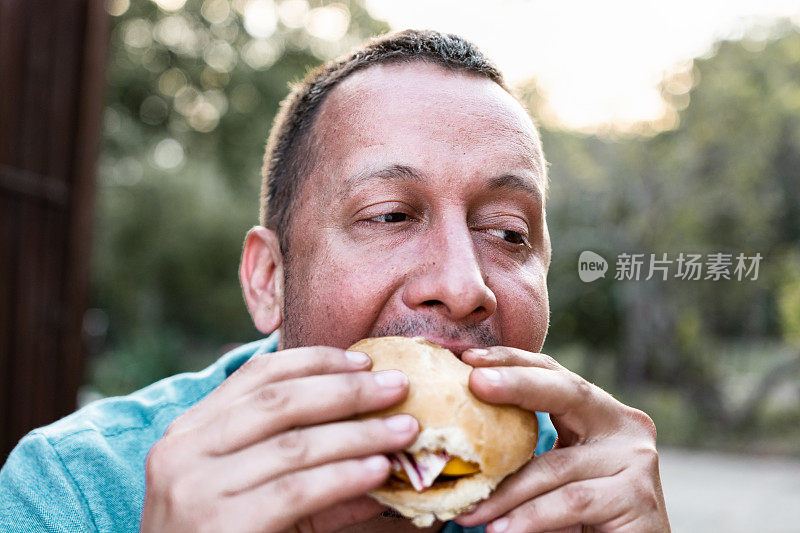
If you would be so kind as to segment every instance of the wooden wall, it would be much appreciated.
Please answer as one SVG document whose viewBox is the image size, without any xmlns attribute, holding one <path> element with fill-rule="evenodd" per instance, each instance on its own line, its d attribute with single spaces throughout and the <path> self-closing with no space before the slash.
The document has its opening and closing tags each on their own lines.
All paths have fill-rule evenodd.
<svg viewBox="0 0 800 533">
<path fill-rule="evenodd" d="M 0 464 L 20 437 L 30 430 L 70 413 L 75 408 L 76 394 L 83 372 L 82 320 L 88 300 L 88 276 L 95 169 L 104 96 L 104 64 L 106 56 L 108 23 L 102 0 L 0 0 L 0 447 Z"/>
</svg>

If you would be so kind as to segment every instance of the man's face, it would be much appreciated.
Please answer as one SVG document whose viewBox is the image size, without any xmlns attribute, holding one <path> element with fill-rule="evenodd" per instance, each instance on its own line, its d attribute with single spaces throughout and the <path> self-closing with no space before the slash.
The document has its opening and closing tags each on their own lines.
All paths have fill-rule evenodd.
<svg viewBox="0 0 800 533">
<path fill-rule="evenodd" d="M 458 353 L 472 346 L 506 345 L 539 352 L 546 334 L 549 314 L 546 281 L 551 248 L 545 218 L 545 176 L 539 166 L 533 125 L 521 106 L 494 82 L 474 75 L 451 72 L 433 64 L 414 63 L 372 66 L 349 77 L 329 95 L 316 121 L 316 165 L 304 184 L 293 220 L 286 271 L 282 342 L 284 348 L 303 345 L 348 346 L 361 338 L 388 335 L 423 336 Z"/>
</svg>

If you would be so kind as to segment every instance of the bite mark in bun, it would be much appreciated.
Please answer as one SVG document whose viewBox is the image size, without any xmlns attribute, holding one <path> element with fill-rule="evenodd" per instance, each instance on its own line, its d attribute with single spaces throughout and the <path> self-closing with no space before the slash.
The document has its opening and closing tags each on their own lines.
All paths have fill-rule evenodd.
<svg viewBox="0 0 800 533">
<path fill-rule="evenodd" d="M 416 418 L 421 426 L 417 441 L 403 451 L 389 456 L 394 470 L 387 483 L 369 494 L 379 501 L 394 508 L 419 527 L 428 527 L 436 519 L 447 521 L 464 512 L 475 503 L 486 498 L 502 479 L 520 468 L 531 459 L 538 439 L 538 425 L 535 414 L 513 406 L 491 405 L 480 401 L 469 391 L 468 380 L 472 367 L 458 359 L 452 352 L 420 337 L 383 337 L 364 339 L 348 349 L 365 353 L 373 359 L 373 371 L 397 369 L 407 374 L 410 383 L 409 394 L 402 403 L 379 412 L 366 414 L 362 418 L 408 413 Z"/>
</svg>

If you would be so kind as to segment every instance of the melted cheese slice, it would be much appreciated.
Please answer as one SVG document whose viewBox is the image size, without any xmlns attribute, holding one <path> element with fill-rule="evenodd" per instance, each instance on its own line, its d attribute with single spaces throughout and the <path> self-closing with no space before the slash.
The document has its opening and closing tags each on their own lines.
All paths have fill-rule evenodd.
<svg viewBox="0 0 800 533">
<path fill-rule="evenodd" d="M 464 461 L 456 456 L 450 459 L 441 472 L 442 475 L 455 476 L 463 476 L 479 472 L 479 469 L 477 465 L 473 463 Z"/>
</svg>

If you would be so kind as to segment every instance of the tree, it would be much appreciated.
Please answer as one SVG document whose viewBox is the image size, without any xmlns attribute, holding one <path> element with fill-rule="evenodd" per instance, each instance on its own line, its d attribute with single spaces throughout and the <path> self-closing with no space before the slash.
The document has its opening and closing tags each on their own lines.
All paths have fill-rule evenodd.
<svg viewBox="0 0 800 533">
<path fill-rule="evenodd" d="M 706 58 L 695 60 L 692 69 L 664 79 L 662 94 L 677 115 L 678 126 L 655 135 L 612 139 L 590 136 L 544 127 L 544 145 L 551 164 L 548 215 L 554 250 L 549 282 L 552 308 L 551 347 L 570 341 L 613 354 L 619 390 L 669 386 L 685 392 L 707 422 L 729 428 L 750 421 L 777 382 L 796 375 L 793 359 L 766 373 L 763 383 L 743 405 L 733 409 L 723 395 L 719 352 L 724 343 L 752 338 L 780 338 L 784 331 L 795 331 L 791 314 L 800 272 L 797 249 L 800 240 L 800 92 L 795 81 L 800 73 L 800 32 L 789 23 L 778 23 L 772 30 L 772 38 L 762 43 L 748 40 L 720 42 Z M 577 254 L 586 249 L 596 251 L 612 262 L 619 253 L 669 254 L 674 259 L 679 252 L 761 254 L 764 259 L 757 281 L 610 281 L 608 277 L 587 287 L 576 277 Z"/>
<path fill-rule="evenodd" d="M 368 36 L 388 30 L 386 24 L 373 20 L 357 1 L 311 6 L 304 0 L 286 0 L 277 5 L 265 0 L 137 0 L 124 10 L 127 2 L 110 2 L 110 11 L 119 13 L 113 23 L 102 158 L 100 166 L 95 245 L 92 325 L 102 356 L 96 359 L 93 378 L 106 393 L 125 393 L 163 376 L 210 361 L 224 344 L 258 338 L 243 304 L 236 273 L 243 238 L 248 228 L 257 223 L 261 164 L 266 136 L 280 101 L 288 92 L 288 83 L 302 78 L 309 68 L 362 42 Z M 107 343 L 101 342 L 107 325 Z"/>
</svg>

